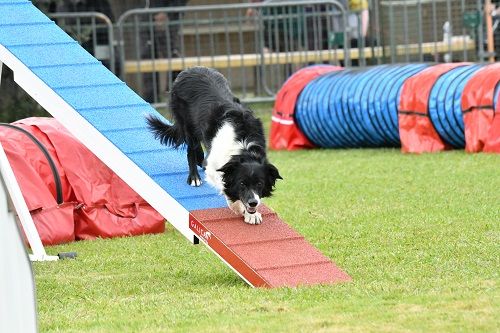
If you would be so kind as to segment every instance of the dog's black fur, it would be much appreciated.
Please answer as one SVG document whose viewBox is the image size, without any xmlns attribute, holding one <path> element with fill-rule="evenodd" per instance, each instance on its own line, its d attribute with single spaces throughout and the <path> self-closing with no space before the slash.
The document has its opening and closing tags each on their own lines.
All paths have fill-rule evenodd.
<svg viewBox="0 0 500 333">
<path fill-rule="evenodd" d="M 236 138 L 241 144 L 243 148 L 239 155 L 229 156 L 228 161 L 215 170 L 222 173 L 222 191 L 231 202 L 241 201 L 250 213 L 254 213 L 258 202 L 252 192 L 261 197 L 267 197 L 271 195 L 277 179 L 282 179 L 276 167 L 269 163 L 266 156 L 266 146 L 262 122 L 232 94 L 228 83 L 222 74 L 213 69 L 202 67 L 194 67 L 181 72 L 177 77 L 172 87 L 170 95 L 170 106 L 174 120 L 174 125 L 168 125 L 158 118 L 153 116 L 148 116 L 146 120 L 150 129 L 162 143 L 176 148 L 183 144 L 187 144 L 187 156 L 189 168 L 188 184 L 198 186 L 202 183 L 196 166 L 211 166 L 204 163 L 203 145 L 207 151 L 207 160 L 212 149 L 221 149 L 221 147 L 212 147 L 212 141 L 221 127 L 228 122 L 233 126 Z"/>
</svg>

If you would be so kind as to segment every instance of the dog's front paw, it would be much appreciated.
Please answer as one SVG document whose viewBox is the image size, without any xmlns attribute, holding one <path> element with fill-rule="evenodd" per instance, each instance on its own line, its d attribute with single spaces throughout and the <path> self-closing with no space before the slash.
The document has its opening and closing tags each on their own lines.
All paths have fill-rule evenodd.
<svg viewBox="0 0 500 333">
<path fill-rule="evenodd" d="M 246 210 L 244 213 L 244 221 L 249 224 L 261 224 L 262 220 L 262 217 L 260 213 L 258 212 L 252 213 L 248 213 Z"/>
<path fill-rule="evenodd" d="M 227 203 L 229 207 L 235 214 L 240 215 L 244 215 L 245 209 L 245 207 L 241 201 L 239 200 L 232 202 L 228 199 L 226 199 Z"/>
<path fill-rule="evenodd" d="M 192 186 L 195 187 L 197 187 L 201 186 L 202 182 L 200 178 L 201 177 L 192 176 L 188 176 L 187 183 Z"/>
</svg>

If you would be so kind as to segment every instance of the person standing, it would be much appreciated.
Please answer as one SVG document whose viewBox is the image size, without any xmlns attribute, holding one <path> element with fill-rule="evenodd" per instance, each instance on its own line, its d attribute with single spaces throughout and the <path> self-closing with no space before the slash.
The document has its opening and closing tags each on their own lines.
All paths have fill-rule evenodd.
<svg viewBox="0 0 500 333">
<path fill-rule="evenodd" d="M 369 23 L 369 5 L 368 0 L 348 0 L 348 7 L 349 11 L 348 18 L 348 25 L 351 30 L 351 47 L 357 47 L 361 44 L 360 41 L 366 39 L 368 31 Z"/>
<path fill-rule="evenodd" d="M 176 12 L 165 13 L 164 11 L 159 13 L 153 14 L 148 17 L 148 22 L 141 33 L 141 42 L 143 43 L 141 49 L 141 59 L 176 58 L 181 57 L 180 46 L 180 21 L 182 18 L 182 13 Z M 143 97 L 147 102 L 152 103 L 158 101 L 161 89 L 160 76 L 158 72 L 152 73 L 144 73 L 142 78 L 143 84 Z M 146 0 L 145 8 L 172 7 L 185 6 L 189 0 Z M 167 85 L 174 80 L 179 72 L 169 72 L 167 76 Z M 151 23 L 154 28 L 150 29 Z"/>
</svg>

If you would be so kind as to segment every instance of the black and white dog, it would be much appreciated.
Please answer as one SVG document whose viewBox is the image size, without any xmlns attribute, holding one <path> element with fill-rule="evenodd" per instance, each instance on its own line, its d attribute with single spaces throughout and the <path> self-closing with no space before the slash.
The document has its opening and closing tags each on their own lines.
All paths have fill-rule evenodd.
<svg viewBox="0 0 500 333">
<path fill-rule="evenodd" d="M 161 143 L 178 148 L 181 144 L 186 144 L 189 169 L 188 183 L 192 186 L 200 186 L 202 182 L 196 166 L 204 167 L 206 172 L 206 181 L 224 194 L 230 208 L 236 213 L 244 216 L 244 221 L 250 224 L 260 224 L 262 220 L 261 214 L 256 211 L 263 197 L 271 196 L 277 179 L 282 179 L 276 167 L 268 162 L 266 155 L 266 146 L 262 123 L 254 115 L 252 111 L 241 104 L 231 91 L 227 80 L 216 70 L 203 67 L 193 67 L 182 72 L 177 76 L 170 93 L 170 106 L 174 119 L 174 125 L 169 125 L 151 115 L 146 118 L 149 128 Z M 205 158 L 202 144 L 208 153 Z"/>
</svg>

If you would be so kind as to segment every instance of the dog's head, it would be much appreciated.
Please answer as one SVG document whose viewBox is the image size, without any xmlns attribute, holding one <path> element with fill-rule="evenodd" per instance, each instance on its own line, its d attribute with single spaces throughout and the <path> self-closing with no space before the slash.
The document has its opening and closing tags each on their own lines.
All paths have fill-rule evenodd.
<svg viewBox="0 0 500 333">
<path fill-rule="evenodd" d="M 228 198 L 234 202 L 240 200 L 245 206 L 248 213 L 255 213 L 262 198 L 271 196 L 275 183 L 277 179 L 282 179 L 276 167 L 270 163 L 265 158 L 261 160 L 249 159 L 239 156 L 234 156 L 231 160 L 222 167 L 218 171 L 222 172 L 222 177 L 224 185 L 224 193 Z"/>
</svg>

